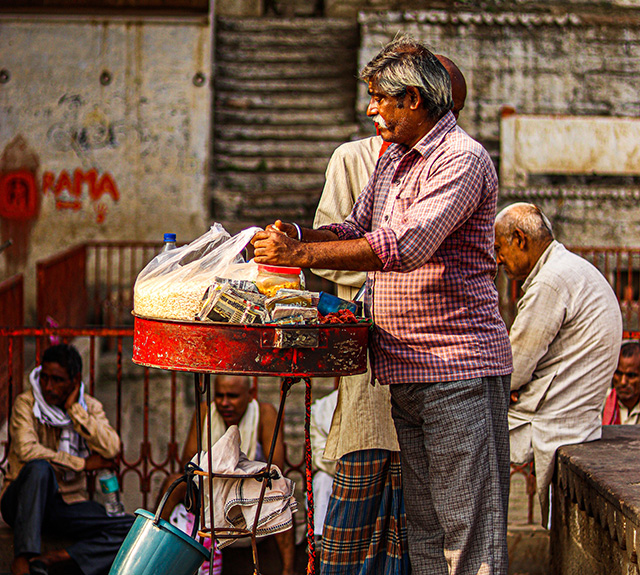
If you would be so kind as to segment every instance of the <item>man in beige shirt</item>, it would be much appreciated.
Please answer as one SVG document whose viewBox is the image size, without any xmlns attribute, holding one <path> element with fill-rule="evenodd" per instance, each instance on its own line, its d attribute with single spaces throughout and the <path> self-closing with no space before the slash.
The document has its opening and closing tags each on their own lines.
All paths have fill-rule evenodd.
<svg viewBox="0 0 640 575">
<path fill-rule="evenodd" d="M 513 352 L 512 401 L 508 413 L 512 464 L 534 463 L 543 525 L 548 526 L 549 491 L 555 464 L 555 453 L 559 446 L 595 440 L 601 438 L 601 410 L 616 364 L 622 336 L 622 318 L 615 293 L 598 269 L 581 257 L 569 251 L 555 239 L 549 221 L 535 205 L 519 202 L 506 208 L 496 216 L 495 231 L 496 259 L 510 278 L 524 282 L 515 320 L 509 334 Z"/>
<path fill-rule="evenodd" d="M 43 354 L 41 366 L 32 371 L 30 379 L 32 389 L 19 395 L 14 402 L 10 422 L 11 441 L 8 461 L 9 465 L 0 502 L 3 519 L 14 529 L 14 559 L 11 569 L 12 575 L 46 574 L 51 564 L 74 562 L 85 575 L 106 575 L 134 520 L 132 515 L 109 516 L 99 503 L 87 500 L 86 472 L 113 468 L 120 449 L 120 439 L 109 423 L 100 402 L 84 392 L 84 385 L 81 380 L 82 360 L 76 349 L 69 345 L 61 344 L 48 348 Z M 43 532 L 51 532 L 75 542 L 65 549 L 50 551 L 41 555 L 41 536 Z"/>
<path fill-rule="evenodd" d="M 338 460 L 322 538 L 321 573 L 325 575 L 403 574 L 409 572 L 407 534 L 402 494 L 399 449 L 395 428 L 391 415 L 389 386 L 371 385 L 369 371 L 365 374 L 340 378 L 338 399 L 324 453 L 325 459 Z M 325 184 L 314 221 L 314 229 L 326 224 L 344 221 L 350 213 L 357 198 L 373 173 L 379 156 L 386 150 L 381 137 L 376 136 L 340 145 L 334 152 L 327 167 Z M 366 273 L 313 269 L 314 273 L 335 282 L 338 297 L 352 300 L 366 279 Z M 465 79 L 455 64 L 444 56 L 436 55 L 451 77 L 454 107 L 452 111 L 456 119 L 464 106 L 467 91 Z"/>
</svg>

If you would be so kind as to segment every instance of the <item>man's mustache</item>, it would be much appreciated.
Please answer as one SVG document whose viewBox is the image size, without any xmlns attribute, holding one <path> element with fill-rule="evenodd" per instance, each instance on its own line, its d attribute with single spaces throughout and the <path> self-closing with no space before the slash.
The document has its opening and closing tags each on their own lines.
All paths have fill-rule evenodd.
<svg viewBox="0 0 640 575">
<path fill-rule="evenodd" d="M 388 127 L 385 121 L 379 113 L 372 118 L 372 121 L 380 128 L 387 129 Z"/>
</svg>

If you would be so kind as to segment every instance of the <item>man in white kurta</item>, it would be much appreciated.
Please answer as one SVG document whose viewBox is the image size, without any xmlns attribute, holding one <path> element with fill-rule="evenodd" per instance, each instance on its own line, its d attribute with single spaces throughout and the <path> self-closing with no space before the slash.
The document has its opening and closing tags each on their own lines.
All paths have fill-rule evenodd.
<svg viewBox="0 0 640 575">
<path fill-rule="evenodd" d="M 616 296 L 604 277 L 595 267 L 554 240 L 550 225 L 538 208 L 530 204 L 514 204 L 501 212 L 496 219 L 496 257 L 511 278 L 524 280 L 516 317 L 510 332 L 513 353 L 514 369 L 511 382 L 512 400 L 509 410 L 511 463 L 521 464 L 534 461 L 543 525 L 548 525 L 549 487 L 553 476 L 555 451 L 559 446 L 595 440 L 601 438 L 601 409 L 617 364 L 622 334 L 622 319 Z"/>
</svg>

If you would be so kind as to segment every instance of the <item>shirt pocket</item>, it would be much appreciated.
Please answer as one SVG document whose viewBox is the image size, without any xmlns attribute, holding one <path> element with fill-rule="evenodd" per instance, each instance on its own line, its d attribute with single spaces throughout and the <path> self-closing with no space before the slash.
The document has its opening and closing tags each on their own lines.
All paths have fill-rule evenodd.
<svg viewBox="0 0 640 575">
<path fill-rule="evenodd" d="M 391 220 L 391 225 L 400 225 L 408 222 L 407 214 L 413 203 L 413 194 L 409 191 L 406 190 L 396 193 L 390 220 Z"/>
</svg>

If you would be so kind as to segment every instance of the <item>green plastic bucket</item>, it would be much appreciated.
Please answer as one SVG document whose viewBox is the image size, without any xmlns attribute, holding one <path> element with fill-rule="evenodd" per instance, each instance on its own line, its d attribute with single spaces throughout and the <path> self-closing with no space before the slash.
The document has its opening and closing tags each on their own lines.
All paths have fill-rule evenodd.
<svg viewBox="0 0 640 575">
<path fill-rule="evenodd" d="M 136 518 L 111 567 L 108 575 L 193 575 L 210 553 L 205 547 L 193 538 L 197 529 L 197 519 L 191 537 L 160 517 L 161 512 L 168 495 L 181 480 L 177 480 L 166 493 L 155 515 L 143 509 L 135 510 Z"/>
</svg>

